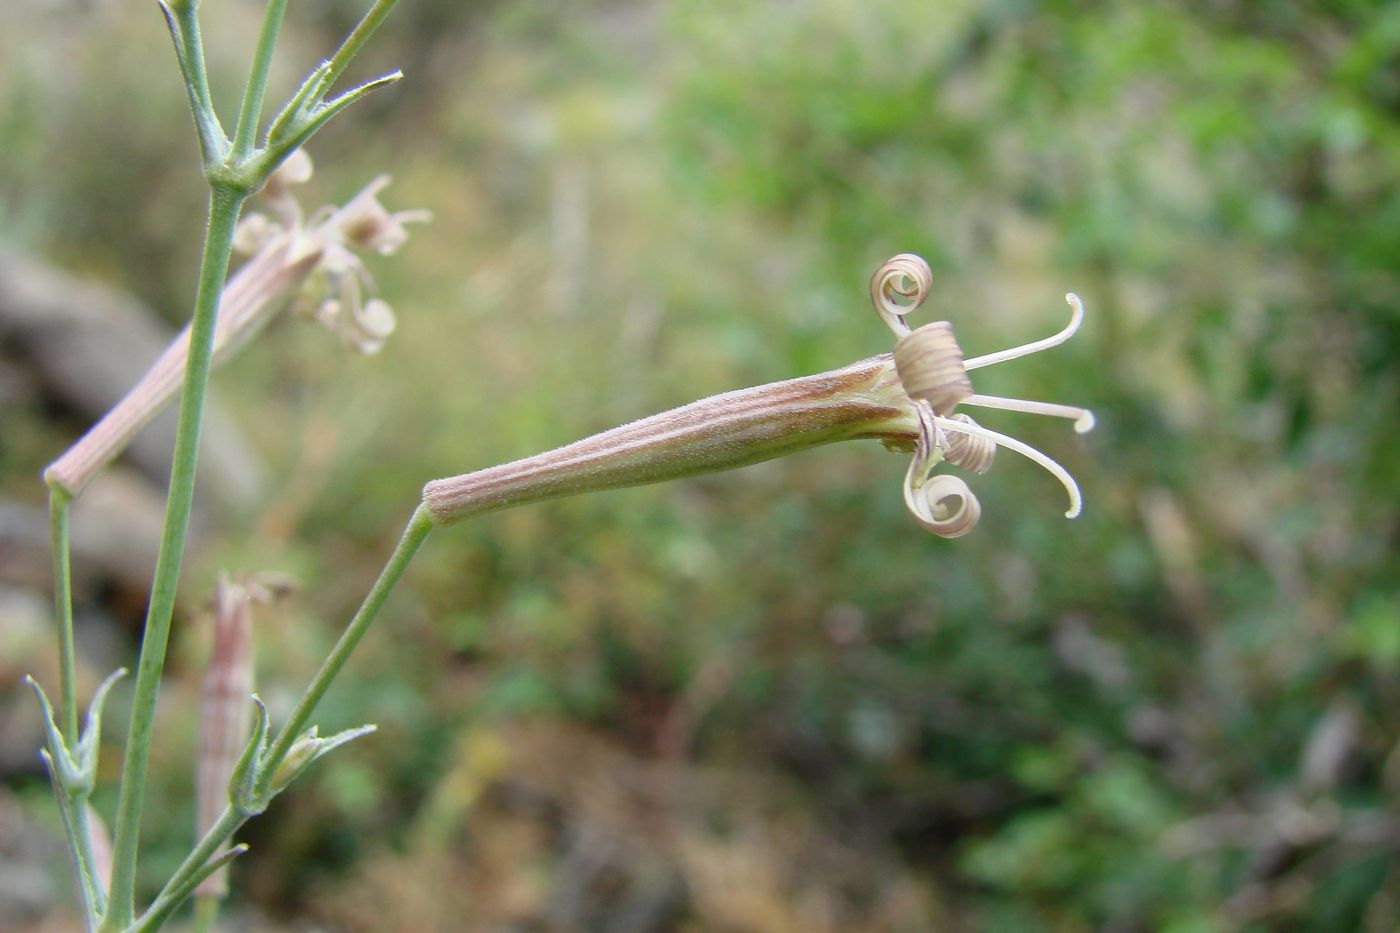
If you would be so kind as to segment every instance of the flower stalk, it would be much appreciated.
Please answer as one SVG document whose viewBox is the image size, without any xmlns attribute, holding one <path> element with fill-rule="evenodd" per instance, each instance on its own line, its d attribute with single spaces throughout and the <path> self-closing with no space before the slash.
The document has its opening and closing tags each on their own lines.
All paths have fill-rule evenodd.
<svg viewBox="0 0 1400 933">
<path fill-rule="evenodd" d="M 155 712 L 192 506 L 205 394 L 216 351 L 226 352 L 257 330 L 272 299 L 328 255 L 338 256 L 340 273 L 360 271 L 342 244 L 358 234 L 308 241 L 300 228 L 286 228 L 223 294 L 242 205 L 325 124 L 360 98 L 400 78 L 396 71 L 326 99 L 341 74 L 397 1 L 377 0 L 329 61 L 314 69 L 255 145 L 270 66 L 286 2 L 268 0 L 233 139 L 226 136 L 214 107 L 206 68 L 196 0 L 160 0 L 184 82 L 199 141 L 203 173 L 210 190 L 203 248 L 190 324 L 134 392 L 44 473 L 51 492 L 57 622 L 59 626 L 62 727 L 39 687 L 34 684 L 47 724 L 46 758 L 69 836 L 84 900 L 87 927 L 109 933 L 128 930 L 134 925 L 138 843 Z M 143 631 L 111 851 L 110 887 L 100 875 L 86 803 L 95 773 L 97 718 L 110 678 L 95 698 L 88 728 L 77 734 L 71 616 L 67 505 L 176 392 L 181 398 L 164 523 Z M 217 854 L 211 849 L 147 912 L 139 928 L 156 929 L 207 876 L 244 847 Z M 381 302 L 368 312 L 370 337 L 380 341 L 392 327 L 392 315 Z M 348 738 L 341 735 L 318 740 L 313 759 Z M 334 231 L 338 216 L 332 214 L 326 229 Z M 211 830 L 219 846 L 228 837 Z M 220 329 L 220 304 L 228 299 Z"/>
<path fill-rule="evenodd" d="M 190 335 L 165 520 L 144 628 L 114 832 L 111 891 L 102 931 L 123 930 L 134 919 L 137 847 L 156 704 L 165 657 L 192 503 L 204 401 L 211 364 L 219 297 L 227 271 L 234 232 L 244 195 L 215 186 L 211 191 L 208 225 Z"/>
</svg>

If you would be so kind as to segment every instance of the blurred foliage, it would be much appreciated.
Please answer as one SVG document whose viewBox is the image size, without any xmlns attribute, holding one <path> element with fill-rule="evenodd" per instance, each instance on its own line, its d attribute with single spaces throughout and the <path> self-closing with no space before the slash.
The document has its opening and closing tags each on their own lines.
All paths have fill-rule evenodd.
<svg viewBox="0 0 1400 933">
<path fill-rule="evenodd" d="M 974 484 L 985 510 L 976 534 L 953 543 L 923 537 L 902 511 L 902 460 L 857 444 L 703 480 L 528 508 L 436 534 L 321 716 L 328 729 L 375 720 L 382 732 L 340 756 L 248 829 L 236 910 L 339 929 L 1393 930 L 1399 923 L 1400 443 L 1400 4 L 973 0 L 547 3 L 405 4 L 365 67 L 402 65 L 409 80 L 317 138 L 314 188 L 328 202 L 391 170 L 390 204 L 434 209 L 437 221 L 374 270 L 402 325 L 380 358 L 351 360 L 313 326 L 285 322 L 215 380 L 280 480 L 261 514 L 227 515 L 228 532 L 196 555 L 184 585 L 206 593 L 218 568 L 293 570 L 306 591 L 262 631 L 262 694 L 285 709 L 371 581 L 424 480 L 512 459 L 705 394 L 839 366 L 889 346 L 865 299 L 865 277 L 894 251 L 920 251 L 934 265 L 938 290 L 926 313 L 953 320 L 970 355 L 1037 338 L 1062 326 L 1064 291 L 1081 293 L 1091 314 L 1081 337 L 1054 352 L 977 374 L 978 391 L 1087 404 L 1100 415 L 1094 435 L 1008 413 L 986 421 L 1062 457 L 1086 488 L 1085 517 L 1066 525 L 1057 488 L 1010 455 Z M 0 237 L 136 292 L 175 321 L 192 287 L 200 195 L 182 97 L 154 15 L 103 2 L 0 12 Z M 193 618 L 179 637 L 156 794 L 187 800 L 194 726 L 186 720 L 208 634 Z M 35 471 L 71 438 L 6 413 L 3 491 L 39 500 Z M 325 1 L 294 8 L 279 66 L 283 87 L 332 43 L 353 12 Z M 243 66 L 255 3 L 206 2 L 214 70 L 230 87 Z M 184 805 L 153 812 L 149 879 L 179 856 L 189 818 Z"/>
</svg>

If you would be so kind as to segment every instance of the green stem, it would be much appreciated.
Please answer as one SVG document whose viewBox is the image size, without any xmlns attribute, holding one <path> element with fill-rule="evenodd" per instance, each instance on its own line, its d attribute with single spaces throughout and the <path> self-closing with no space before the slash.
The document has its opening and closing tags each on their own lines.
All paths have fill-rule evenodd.
<svg viewBox="0 0 1400 933">
<path fill-rule="evenodd" d="M 398 0 L 377 0 L 331 58 L 324 86 L 330 88 L 349 65 L 355 56 L 391 12 Z"/>
<path fill-rule="evenodd" d="M 115 826 L 111 895 L 103 930 L 125 929 L 134 915 L 135 878 L 140 820 L 155 713 L 193 497 L 205 392 L 208 380 L 219 298 L 228 267 L 233 233 L 244 198 L 242 194 L 217 185 L 211 189 L 208 223 L 191 327 L 185 380 L 182 393 L 166 512 L 143 636 Z"/>
<path fill-rule="evenodd" d="M 269 0 L 266 7 L 234 135 L 232 158 L 233 163 L 242 162 L 251 154 L 264 100 L 272 60 L 288 0 Z"/>
<path fill-rule="evenodd" d="M 268 781 L 294 740 L 304 727 L 315 707 L 364 635 L 434 525 L 426 507 L 420 505 L 411 518 L 397 546 L 362 604 L 313 680 L 308 686 L 288 722 L 283 728 L 267 758 L 266 776 Z M 250 817 L 229 806 L 172 875 L 137 927 L 143 929 L 147 918 L 172 911 L 179 905 L 169 903 L 189 881 Z"/>
<path fill-rule="evenodd" d="M 175 40 L 176 53 L 185 82 L 201 148 L 202 159 L 206 168 L 219 162 L 224 158 L 228 143 L 214 107 L 209 85 L 196 3 L 188 2 L 174 6 L 162 5 Z"/>
<path fill-rule="evenodd" d="M 367 596 L 298 702 L 289 719 L 282 727 L 271 747 L 266 760 L 270 762 L 260 780 L 269 785 L 276 768 L 306 726 L 314 709 L 363 637 L 412 559 L 434 526 L 431 514 L 423 504 L 414 511 L 396 548 Z"/>
<path fill-rule="evenodd" d="M 221 898 L 214 895 L 205 894 L 196 896 L 195 903 L 194 933 L 213 933 L 216 924 L 219 911 Z"/>
<path fill-rule="evenodd" d="M 158 895 L 135 925 L 138 929 L 145 926 L 152 917 L 171 913 L 179 907 L 179 903 L 172 903 L 172 899 L 178 896 L 180 891 L 189 887 L 188 883 L 216 854 L 227 841 L 247 820 L 248 816 L 229 805 L 168 880 Z"/>
<path fill-rule="evenodd" d="M 55 612 L 60 658 L 60 730 L 69 749 L 77 749 L 80 739 L 76 693 L 76 669 L 72 595 L 69 520 L 71 497 L 61 489 L 50 488 L 51 533 L 54 567 Z M 88 928 L 92 929 L 105 910 L 105 879 L 97 879 L 91 833 L 87 817 L 86 796 L 71 797 L 60 791 L 55 779 L 55 790 L 88 919 Z"/>
<path fill-rule="evenodd" d="M 76 693 L 76 671 L 71 578 L 71 566 L 69 532 L 69 509 L 71 497 L 61 489 L 50 488 L 51 535 L 54 569 L 55 615 L 60 655 L 60 727 L 65 740 L 70 748 L 76 748 L 79 739 Z"/>
<path fill-rule="evenodd" d="M 85 797 L 69 797 L 60 790 L 55 779 L 54 784 L 55 795 L 72 857 L 74 861 L 86 918 L 86 929 L 95 931 L 103 915 L 106 903 L 103 879 L 98 878 L 94 867 L 96 862 L 91 840 L 91 834 L 87 816 L 87 803 Z"/>
</svg>

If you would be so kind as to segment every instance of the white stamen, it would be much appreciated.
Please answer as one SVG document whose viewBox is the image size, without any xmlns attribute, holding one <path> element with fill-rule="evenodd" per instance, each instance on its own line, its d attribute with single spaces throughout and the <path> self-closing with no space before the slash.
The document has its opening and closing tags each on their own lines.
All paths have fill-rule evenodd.
<svg viewBox="0 0 1400 933">
<path fill-rule="evenodd" d="M 1077 484 L 1071 475 L 1059 464 L 1038 450 L 1018 440 L 976 425 L 935 415 L 935 422 L 942 429 L 989 438 L 1001 446 L 1008 447 L 1039 464 L 1057 478 L 1066 489 L 1070 500 L 1070 508 L 1065 514 L 1067 518 L 1075 518 L 1080 514 L 1082 507 L 1081 495 Z"/>
<path fill-rule="evenodd" d="M 1080 328 L 1084 315 L 1084 309 L 1081 301 L 1075 293 L 1068 293 L 1065 299 L 1072 309 L 1072 317 L 1070 322 L 1062 331 L 1050 337 L 1017 347 L 993 353 L 965 361 L 965 370 L 970 370 L 1026 356 L 1058 345 L 1066 341 Z"/>
<path fill-rule="evenodd" d="M 1086 433 L 1095 427 L 1095 416 L 1088 409 L 1060 404 L 974 394 L 962 400 L 959 404 L 1016 411 L 1065 418 L 1073 420 L 1076 433 Z"/>
</svg>

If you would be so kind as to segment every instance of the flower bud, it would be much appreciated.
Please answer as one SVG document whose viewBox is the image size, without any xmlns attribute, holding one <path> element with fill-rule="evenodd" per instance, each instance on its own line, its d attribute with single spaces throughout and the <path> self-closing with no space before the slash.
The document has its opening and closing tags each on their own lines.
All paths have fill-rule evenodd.
<svg viewBox="0 0 1400 933">
<path fill-rule="evenodd" d="M 289 582 L 267 574 L 236 580 L 221 574 L 215 594 L 213 646 L 203 682 L 200 705 L 200 741 L 196 780 L 196 838 L 200 838 L 215 824 L 229 802 L 229 781 L 247 743 L 253 710 L 254 662 L 253 603 L 268 603 L 291 591 Z M 198 892 L 221 897 L 227 894 L 227 871 L 221 868 L 200 884 Z"/>
</svg>

